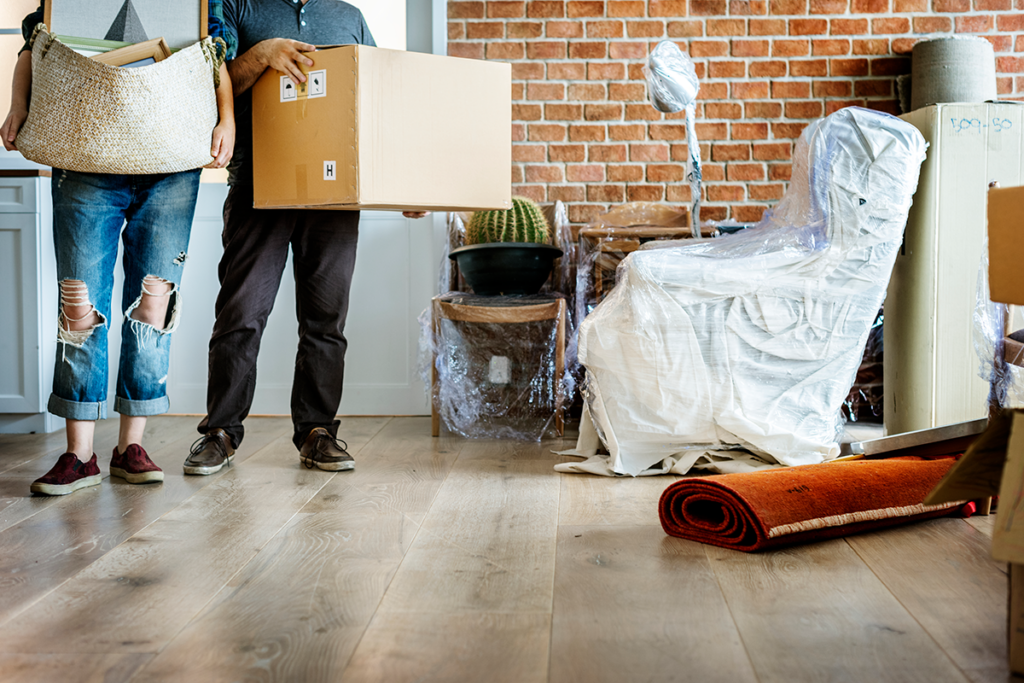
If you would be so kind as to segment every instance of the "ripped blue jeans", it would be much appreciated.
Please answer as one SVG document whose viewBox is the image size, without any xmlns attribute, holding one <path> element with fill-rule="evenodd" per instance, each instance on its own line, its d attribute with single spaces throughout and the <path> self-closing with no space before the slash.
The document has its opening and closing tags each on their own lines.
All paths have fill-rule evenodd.
<svg viewBox="0 0 1024 683">
<path fill-rule="evenodd" d="M 170 174 L 130 175 L 81 173 L 56 169 L 52 171 L 53 227 L 61 305 L 58 314 L 58 344 L 53 389 L 47 408 L 55 415 L 76 420 L 105 419 L 108 380 L 107 329 L 111 315 L 111 299 L 119 238 L 124 243 L 121 348 L 114 409 L 127 416 L 147 416 L 167 412 L 169 405 L 166 389 L 171 334 L 177 326 L 181 305 L 179 287 L 186 256 L 199 185 L 200 169 Z M 145 285 L 171 284 L 165 324 L 160 328 L 130 317 L 141 302 Z M 99 320 L 85 330 L 71 330 L 74 320 Z M 77 317 L 67 315 L 75 310 Z"/>
</svg>

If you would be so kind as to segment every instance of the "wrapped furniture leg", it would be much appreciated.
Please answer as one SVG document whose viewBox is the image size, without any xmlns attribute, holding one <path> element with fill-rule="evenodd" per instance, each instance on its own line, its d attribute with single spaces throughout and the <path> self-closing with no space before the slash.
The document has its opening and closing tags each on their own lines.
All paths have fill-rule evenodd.
<svg viewBox="0 0 1024 683">
<path fill-rule="evenodd" d="M 927 145 L 914 127 L 892 116 L 849 107 L 807 127 L 796 147 L 791 184 L 783 200 L 754 228 L 705 242 L 651 242 L 622 263 L 615 289 L 580 325 L 578 356 L 587 371 L 586 414 L 609 452 L 606 473 L 637 475 L 651 468 L 682 473 L 695 466 L 730 469 L 716 465 L 741 453 L 757 455 L 763 462 L 796 465 L 819 463 L 839 455 L 840 408 L 853 383 L 869 331 L 883 299 Z"/>
</svg>

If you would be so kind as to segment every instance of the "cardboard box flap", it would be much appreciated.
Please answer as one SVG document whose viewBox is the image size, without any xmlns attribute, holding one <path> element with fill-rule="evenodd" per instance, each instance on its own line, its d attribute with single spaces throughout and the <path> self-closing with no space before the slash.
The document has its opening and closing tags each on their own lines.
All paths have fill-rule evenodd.
<svg viewBox="0 0 1024 683">
<path fill-rule="evenodd" d="M 974 440 L 963 456 L 927 496 L 924 503 L 930 505 L 965 500 L 976 500 L 993 496 L 998 493 L 1012 420 L 1012 414 L 1004 413 L 991 419 L 986 430 Z"/>
<path fill-rule="evenodd" d="M 993 532 L 992 555 L 994 559 L 1015 563 L 1024 563 L 1024 411 L 1011 411 L 1012 421 L 1005 450 L 1005 459 L 999 491 L 999 504 Z"/>
<path fill-rule="evenodd" d="M 405 201 L 426 207 L 458 201 L 465 206 L 479 205 L 480 199 L 489 197 L 493 208 L 510 208 L 511 184 L 507 169 L 511 167 L 511 115 L 510 82 L 503 77 L 508 65 L 391 50 L 358 48 L 359 97 L 357 118 L 360 129 L 359 163 L 361 167 L 360 199 L 362 203 L 382 205 L 393 203 L 400 194 Z M 503 169 L 499 184 L 486 169 L 497 164 Z M 490 77 L 482 75 L 486 66 L 496 67 Z M 410 125 L 410 112 L 421 125 Z M 494 136 L 496 121 L 502 134 Z"/>
</svg>

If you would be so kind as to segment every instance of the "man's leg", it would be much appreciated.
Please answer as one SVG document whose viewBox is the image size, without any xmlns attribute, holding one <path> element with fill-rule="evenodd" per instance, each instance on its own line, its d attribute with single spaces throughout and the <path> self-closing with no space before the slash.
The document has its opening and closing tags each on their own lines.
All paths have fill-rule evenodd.
<svg viewBox="0 0 1024 683">
<path fill-rule="evenodd" d="M 229 192 L 224 209 L 223 254 L 219 267 L 220 290 L 215 305 L 216 319 L 210 343 L 207 400 L 207 415 L 198 426 L 199 432 L 233 450 L 239 446 L 244 434 L 242 423 L 250 409 L 255 389 L 257 361 L 261 338 L 274 303 L 287 257 L 296 212 L 276 211 L 258 211 L 252 208 L 252 187 L 233 186 Z M 201 441 L 196 448 L 197 452 L 206 445 Z M 196 471 L 189 473 L 206 474 L 210 471 Z"/>
<path fill-rule="evenodd" d="M 296 360 L 291 402 L 295 445 L 302 450 L 312 448 L 307 438 L 314 429 L 326 430 L 327 437 L 336 438 L 339 424 L 335 417 L 341 400 L 347 342 L 344 332 L 357 247 L 359 211 L 305 211 L 292 239 L 296 285 L 296 306 L 300 337 Z M 326 469 L 351 469 L 351 459 L 344 455 L 344 462 L 336 461 L 344 451 L 338 444 L 322 443 L 319 447 L 332 462 L 325 463 L 323 458 L 316 458 L 316 466 Z M 312 459 L 304 452 L 304 463 Z"/>
</svg>

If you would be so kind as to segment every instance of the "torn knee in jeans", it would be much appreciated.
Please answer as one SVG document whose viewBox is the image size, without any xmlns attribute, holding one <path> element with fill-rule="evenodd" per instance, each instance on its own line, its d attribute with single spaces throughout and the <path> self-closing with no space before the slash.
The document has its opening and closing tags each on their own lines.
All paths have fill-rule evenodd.
<svg viewBox="0 0 1024 683">
<path fill-rule="evenodd" d="M 179 318 L 180 296 L 174 283 L 153 275 L 146 275 L 143 280 L 140 295 L 126 312 L 126 316 L 141 345 L 144 337 L 152 333 L 169 334 L 177 328 Z"/>
<path fill-rule="evenodd" d="M 96 328 L 105 324 L 106 320 L 95 308 L 89 298 L 88 286 L 82 281 L 71 279 L 64 279 L 59 282 L 60 288 L 60 306 L 58 318 L 58 341 L 80 348 L 91 336 Z"/>
</svg>

